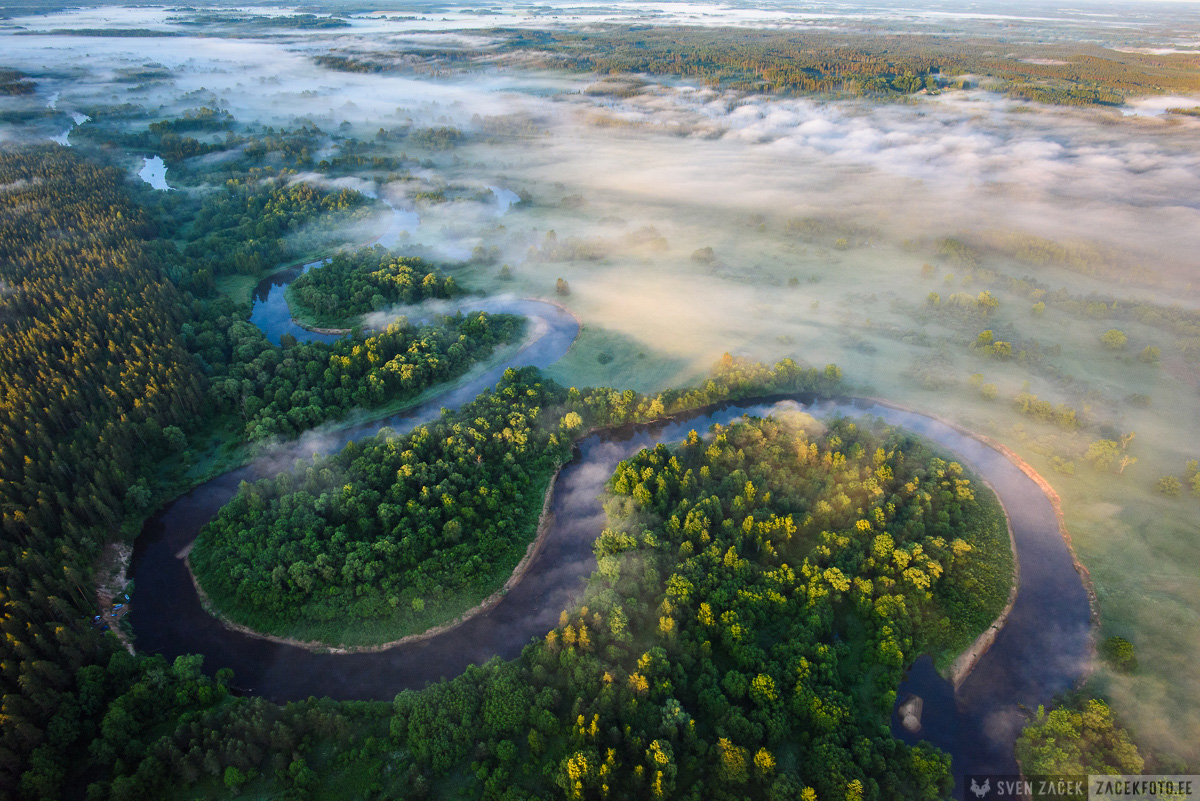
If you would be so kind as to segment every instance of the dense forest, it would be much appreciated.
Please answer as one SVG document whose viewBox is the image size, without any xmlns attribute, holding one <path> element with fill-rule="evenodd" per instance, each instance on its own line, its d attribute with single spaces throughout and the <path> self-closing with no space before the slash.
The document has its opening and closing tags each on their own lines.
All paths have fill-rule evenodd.
<svg viewBox="0 0 1200 801">
<path fill-rule="evenodd" d="M 151 222 L 120 189 L 124 178 L 118 170 L 92 165 L 60 147 L 0 153 L 0 209 L 0 488 L 3 536 L 0 564 L 3 576 L 3 640 L 0 656 L 4 724 L 0 733 L 0 785 L 6 795 L 56 796 L 70 761 L 93 739 L 106 711 L 106 700 L 128 689 L 131 676 L 101 670 L 119 650 L 115 639 L 93 630 L 92 565 L 139 500 L 131 490 L 171 448 L 172 435 L 205 409 L 205 382 L 176 334 L 187 315 L 181 296 L 154 266 L 144 241 L 155 233 Z M 88 666 L 97 666 L 104 680 L 88 683 Z"/>
<path fill-rule="evenodd" d="M 334 255 L 330 261 L 306 272 L 289 285 L 288 294 L 289 304 L 303 316 L 324 321 L 345 322 L 353 317 L 399 304 L 413 304 L 429 299 L 448 299 L 456 297 L 460 291 L 453 277 L 445 275 L 419 257 L 395 257 L 381 246 L 348 252 L 342 251 Z"/>
<path fill-rule="evenodd" d="M 458 413 L 399 438 L 385 429 L 377 437 L 349 444 L 341 453 L 245 487 L 200 534 L 189 558 L 201 584 L 216 607 L 236 621 L 270 633 L 343 643 L 393 639 L 453 617 L 479 601 L 504 582 L 532 538 L 548 477 L 569 452 L 570 438 L 538 422 L 542 408 L 554 404 L 553 387 L 509 384 L 464 406 Z"/>
<path fill-rule="evenodd" d="M 150 799 L 184 787 L 205 795 L 226 795 L 250 786 L 297 800 L 334 788 L 363 797 L 393 798 L 423 786 L 423 765 L 394 769 L 392 756 L 415 722 L 406 711 L 401 724 L 386 705 L 310 701 L 281 707 L 228 693 L 228 671 L 205 678 L 198 656 L 173 661 L 127 654 L 115 637 L 94 627 L 93 567 L 104 544 L 124 531 L 136 531 L 161 482 L 159 461 L 173 459 L 195 430 L 210 426 L 235 370 L 257 363 L 267 382 L 293 380 L 295 342 L 273 349 L 240 327 L 236 305 L 223 296 L 178 292 L 159 269 L 186 277 L 187 259 L 155 240 L 157 222 L 128 201 L 119 172 L 90 164 L 71 151 L 54 148 L 7 154 L 0 159 L 0 178 L 11 190 L 3 195 L 0 318 L 5 396 L 0 481 L 3 503 L 3 685 L 0 791 L 8 798 Z M 840 376 L 838 369 L 804 370 L 785 362 L 775 371 L 730 359 L 707 386 L 649 398 L 601 390 L 567 399 L 578 416 L 615 423 L 645 419 L 725 398 L 792 389 L 835 390 Z M 522 373 L 507 379 L 513 391 L 525 381 L 536 394 L 536 376 Z M 457 325 L 484 325 L 483 317 L 467 317 Z M 461 683 L 433 691 L 458 693 Z"/>
<path fill-rule="evenodd" d="M 339 644 L 360 644 L 393 640 L 448 620 L 480 602 L 504 583 L 532 540 L 550 476 L 569 457 L 574 440 L 591 428 L 657 419 L 671 413 L 757 392 L 829 392 L 837 388 L 836 368 L 824 373 L 781 362 L 773 371 L 728 359 L 710 386 L 687 393 L 648 398 L 606 389 L 583 391 L 561 388 L 530 370 L 509 370 L 497 388 L 436 422 L 399 437 L 385 430 L 376 437 L 349 444 L 341 453 L 244 487 L 199 536 L 189 557 L 202 588 L 219 611 L 237 622 L 268 633 Z"/>
<path fill-rule="evenodd" d="M 1004 603 L 1012 568 L 1002 516 L 991 493 L 907 434 L 836 420 L 827 431 L 808 417 L 740 422 L 701 438 L 695 431 L 675 450 L 660 445 L 621 464 L 610 482 L 609 525 L 594 544 L 599 566 L 580 607 L 563 612 L 558 626 L 514 663 L 493 663 L 420 693 L 404 692 L 396 698 L 391 735 L 406 748 L 412 799 L 444 781 L 467 781 L 469 795 L 482 798 L 911 799 L 943 797 L 948 790 L 948 759 L 924 745 L 912 749 L 891 738 L 887 724 L 902 666 L 922 649 L 955 648 L 988 624 Z"/>
<path fill-rule="evenodd" d="M 285 241 L 286 236 L 300 232 L 305 225 L 320 219 L 325 230 L 330 230 L 337 224 L 360 219 L 371 213 L 365 196 L 352 190 L 324 190 L 309 183 L 291 180 L 293 173 L 264 170 L 244 181 L 230 180 L 223 191 L 207 196 L 192 221 L 184 254 L 215 275 L 231 273 L 258 274 L 303 251 Z M 331 220 L 328 215 L 334 212 L 341 213 Z"/>
<path fill-rule="evenodd" d="M 1024 772 L 1036 775 L 1075 775 L 1098 774 L 1136 775 L 1143 771 L 1145 763 L 1126 731 L 1117 726 L 1110 709 L 1104 701 L 1075 694 L 1056 710 L 1048 711 L 1041 706 L 1016 742 L 1016 755 Z"/>
<path fill-rule="evenodd" d="M 27 79 L 29 77 L 17 70 L 7 69 L 0 69 L 0 95 L 32 95 L 36 89 L 36 83 Z"/>
<path fill-rule="evenodd" d="M 0 160 L 5 214 L 0 218 L 0 328 L 4 391 L 0 469 L 3 509 L 4 641 L 2 666 L 4 726 L 0 741 L 4 795 L 27 798 L 55 797 L 68 785 L 95 798 L 155 797 L 167 782 L 216 775 L 233 790 L 249 777 L 274 771 L 269 760 L 305 751 L 284 748 L 314 731 L 346 739 L 345 705 L 332 712 L 316 703 L 288 711 L 226 695 L 221 683 L 199 677 L 196 659 L 169 665 L 125 654 L 116 639 L 93 628 L 92 569 L 104 545 L 129 524 L 134 532 L 158 486 L 158 460 L 171 457 L 248 382 L 266 382 L 238 399 L 244 411 L 259 400 L 287 404 L 298 390 L 283 387 L 316 366 L 341 372 L 352 394 L 360 389 L 353 353 L 296 359 L 306 346 L 266 347 L 260 333 L 243 331 L 229 298 L 180 293 L 157 267 L 185 276 L 189 260 L 156 241 L 157 221 L 130 203 L 119 172 L 92 164 L 58 147 L 5 154 Z M 611 393 L 588 401 L 617 421 L 632 419 L 640 407 L 631 394 Z M 721 393 L 745 391 L 772 372 L 732 364 Z M 702 391 L 638 400 L 649 414 L 698 402 L 708 396 Z M 452 323 L 462 335 L 514 323 L 476 315 Z M 836 386 L 836 373 L 791 370 L 785 377 Z M 292 783 L 314 783 L 301 758 L 280 767 Z M 409 337 L 413 332 L 401 329 L 380 336 Z"/>
<path fill-rule="evenodd" d="M 135 104 L 109 105 L 87 105 L 91 124 L 77 130 L 75 135 L 105 147 L 123 147 L 134 151 L 161 156 L 171 169 L 173 183 L 192 186 L 233 181 L 235 186 L 276 175 L 286 178 L 298 171 L 318 170 L 331 177 L 378 172 L 389 180 L 412 180 L 404 166 L 412 163 L 404 154 L 398 156 L 375 142 L 359 140 L 339 129 L 328 133 L 309 119 L 298 119 L 293 127 L 278 127 L 240 121 L 227 111 L 216 106 L 202 105 L 186 110 L 175 117 L 151 123 L 143 130 L 132 129 L 131 121 L 141 119 L 147 110 Z M 215 102 L 215 97 L 200 89 L 197 99 Z M 386 138 L 403 138 L 409 130 L 390 132 Z M 220 154 L 209 160 L 194 157 L 210 154 Z"/>
<path fill-rule="evenodd" d="M 480 313 L 434 318 L 422 326 L 402 321 L 370 334 L 356 333 L 332 344 L 296 342 L 290 335 L 276 348 L 258 327 L 244 320 L 245 309 L 216 289 L 220 277 L 234 274 L 258 276 L 287 259 L 340 244 L 343 225 L 367 219 L 374 213 L 365 195 L 349 189 L 332 190 L 295 180 L 293 171 L 250 167 L 243 178 L 227 180 L 222 191 L 204 194 L 199 202 L 189 199 L 165 202 L 156 209 L 158 229 L 171 232 L 180 247 L 161 241 L 154 243 L 155 255 L 178 286 L 187 290 L 188 320 L 179 328 L 182 340 L 208 379 L 209 409 L 242 439 L 252 441 L 291 436 L 358 409 L 393 408 L 438 382 L 457 377 L 499 344 L 514 341 L 524 329 L 523 319 Z M 359 273 L 372 258 L 380 267 L 379 289 L 387 295 L 407 298 L 448 297 L 460 291 L 453 279 L 435 272 L 424 272 L 416 289 L 406 286 L 411 277 L 403 266 L 391 269 L 382 249 L 365 248 L 349 253 L 335 252 L 328 275 L 315 270 L 318 293 L 334 284 L 344 289 L 365 280 Z M 225 124 L 228 115 L 203 109 L 163 123 L 173 128 Z M 415 266 L 420 260 L 397 260 Z"/>
<path fill-rule="evenodd" d="M 187 9 L 191 14 L 178 20 L 179 24 L 199 27 L 213 25 L 226 26 L 236 29 L 290 29 L 313 30 L 347 28 L 352 24 L 344 19 L 334 16 L 319 16 L 307 13 L 288 15 L 244 15 L 214 12 L 203 12 Z"/>
</svg>

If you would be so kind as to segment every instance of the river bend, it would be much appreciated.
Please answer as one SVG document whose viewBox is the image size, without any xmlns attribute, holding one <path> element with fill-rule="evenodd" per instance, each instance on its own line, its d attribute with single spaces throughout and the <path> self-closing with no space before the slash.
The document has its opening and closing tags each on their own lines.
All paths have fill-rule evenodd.
<svg viewBox="0 0 1200 801">
<path fill-rule="evenodd" d="M 548 366 L 565 354 L 579 333 L 578 321 L 559 307 L 536 300 L 493 300 L 472 304 L 492 312 L 522 314 L 531 320 L 527 344 L 502 366 L 472 371 L 442 395 L 387 420 L 326 434 L 314 433 L 199 486 L 167 505 L 148 521 L 135 547 L 131 571 L 137 582 L 130 615 L 139 649 L 172 658 L 184 654 L 204 654 L 206 672 L 232 667 L 238 688 L 280 702 L 320 695 L 338 699 L 389 699 L 403 689 L 416 689 L 495 656 L 514 658 L 532 638 L 543 636 L 580 595 L 595 565 L 591 545 L 605 523 L 599 495 L 618 462 L 655 443 L 681 441 L 690 432 L 751 415 L 769 415 L 781 402 L 731 404 L 627 431 L 595 434 L 580 441 L 575 458 L 561 472 L 552 499 L 553 521 L 522 579 L 492 608 L 439 635 L 376 652 L 340 654 L 318 653 L 232 631 L 210 616 L 202 607 L 182 557 L 202 527 L 233 497 L 241 481 L 266 477 L 290 466 L 296 458 L 336 451 L 348 441 L 375 433 L 384 424 L 402 433 L 468 401 L 497 382 L 507 366 Z M 1021 706 L 1032 708 L 1075 684 L 1089 658 L 1090 610 L 1087 595 L 1060 532 L 1054 506 L 1039 486 L 1008 458 L 969 434 L 927 416 L 866 401 L 849 400 L 808 403 L 795 399 L 783 403 L 823 418 L 835 414 L 872 415 L 925 436 L 950 451 L 993 486 L 1008 512 L 1021 567 L 1021 587 L 1006 625 L 957 693 L 933 671 L 927 658 L 920 659 L 900 689 L 899 697 L 912 690 L 926 699 L 923 738 L 951 754 L 958 779 L 967 773 L 1014 772 L 1013 741 L 1022 721 Z M 892 723 L 895 735 L 910 742 L 918 740 Z"/>
</svg>

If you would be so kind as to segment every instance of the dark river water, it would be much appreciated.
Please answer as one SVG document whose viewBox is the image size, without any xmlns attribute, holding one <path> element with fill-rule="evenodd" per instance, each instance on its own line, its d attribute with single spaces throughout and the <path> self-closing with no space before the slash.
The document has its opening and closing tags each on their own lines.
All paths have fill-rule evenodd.
<svg viewBox="0 0 1200 801">
<path fill-rule="evenodd" d="M 135 546 L 131 572 L 136 587 L 129 616 L 141 651 L 166 655 L 203 654 L 206 672 L 232 667 L 238 688 L 279 702 L 313 696 L 341 699 L 391 699 L 397 692 L 461 673 L 469 665 L 497 656 L 514 658 L 531 639 L 543 636 L 580 595 L 595 565 L 591 545 L 603 527 L 602 488 L 618 462 L 657 442 L 680 442 L 689 432 L 750 415 L 766 415 L 783 404 L 824 418 L 834 414 L 873 415 L 927 437 L 953 453 L 993 486 L 1009 513 L 1021 568 L 1021 588 L 1008 622 L 958 692 L 936 674 L 927 656 L 917 661 L 897 694 L 901 701 L 910 691 L 925 698 L 922 731 L 915 737 L 901 729 L 893 715 L 893 733 L 909 743 L 924 739 L 952 754 L 955 776 L 976 773 L 1014 773 L 1013 742 L 1022 721 L 1021 707 L 1032 708 L 1073 685 L 1087 664 L 1090 615 L 1087 596 L 1060 533 L 1053 506 L 1038 486 L 1004 455 L 950 426 L 920 414 L 857 400 L 806 402 L 798 400 L 726 405 L 675 420 L 586 438 L 559 477 L 552 500 L 553 521 L 542 546 L 519 583 L 490 610 L 430 639 L 373 653 L 319 654 L 230 631 L 203 610 L 181 556 L 200 530 L 235 493 L 241 481 L 272 475 L 302 457 L 335 451 L 350 440 L 373 434 L 384 424 L 401 433 L 436 418 L 442 408 L 455 409 L 498 381 L 506 367 L 516 365 L 548 366 L 565 354 L 580 330 L 574 318 L 551 304 L 526 300 L 491 300 L 471 307 L 528 316 L 531 342 L 505 365 L 473 373 L 444 395 L 394 418 L 326 435 L 315 434 L 199 486 L 166 506 L 147 523 Z M 267 331 L 276 341 L 283 330 Z"/>
</svg>

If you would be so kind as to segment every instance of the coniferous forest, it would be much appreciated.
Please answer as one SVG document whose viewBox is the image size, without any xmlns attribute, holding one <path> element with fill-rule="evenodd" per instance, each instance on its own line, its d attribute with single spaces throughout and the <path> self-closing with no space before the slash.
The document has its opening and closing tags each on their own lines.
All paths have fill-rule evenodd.
<svg viewBox="0 0 1200 801">
<path fill-rule="evenodd" d="M 179 329 L 189 315 L 182 296 L 154 265 L 148 241 L 155 233 L 153 224 L 121 191 L 122 177 L 114 170 L 88 163 L 57 147 L 0 155 L 0 182 L 19 188 L 0 194 L 0 282 L 0 355 L 4 402 L 0 410 L 0 502 L 3 512 L 3 726 L 0 734 L 7 794 L 31 797 L 55 797 L 102 725 L 110 703 L 134 686 L 150 663 L 124 655 L 115 638 L 93 630 L 92 565 L 141 500 L 130 488 L 153 471 L 155 460 L 169 452 L 180 430 L 205 409 L 205 381 L 180 340 Z"/>
</svg>

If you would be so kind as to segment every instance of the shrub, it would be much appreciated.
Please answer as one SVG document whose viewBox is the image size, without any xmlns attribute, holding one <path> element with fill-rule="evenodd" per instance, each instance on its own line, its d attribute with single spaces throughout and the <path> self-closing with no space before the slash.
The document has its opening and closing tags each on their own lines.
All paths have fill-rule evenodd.
<svg viewBox="0 0 1200 801">
<path fill-rule="evenodd" d="M 1138 664 L 1134 648 L 1131 642 L 1119 636 L 1113 636 L 1105 639 L 1100 648 L 1101 655 L 1117 670 L 1128 673 L 1137 669 Z"/>
</svg>

